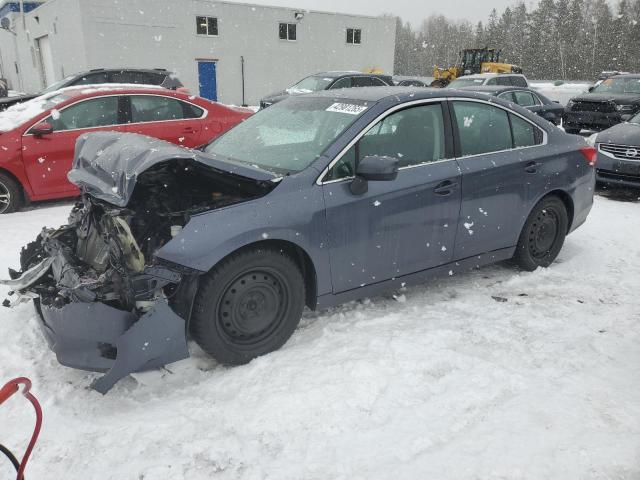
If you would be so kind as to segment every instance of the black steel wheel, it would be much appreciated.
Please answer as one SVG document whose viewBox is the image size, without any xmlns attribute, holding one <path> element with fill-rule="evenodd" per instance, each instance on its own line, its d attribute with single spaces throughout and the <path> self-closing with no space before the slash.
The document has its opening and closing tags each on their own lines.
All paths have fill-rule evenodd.
<svg viewBox="0 0 640 480">
<path fill-rule="evenodd" d="M 11 213 L 17 211 L 22 206 L 23 200 L 22 191 L 19 185 L 10 177 L 0 172 L 0 214 Z"/>
<path fill-rule="evenodd" d="M 567 210 L 562 200 L 555 196 L 550 196 L 543 199 L 534 207 L 525 224 L 519 239 L 514 259 L 521 268 L 528 271 L 532 271 L 539 267 L 548 267 L 557 257 L 564 243 L 568 228 L 568 217 Z"/>
<path fill-rule="evenodd" d="M 301 317 L 305 299 L 304 279 L 296 263 L 280 251 L 269 248 L 254 248 L 234 254 L 224 260 L 202 279 L 194 306 L 194 311 L 190 326 L 192 337 L 208 353 L 223 364 L 244 364 L 254 358 L 278 349 L 288 340 L 297 326 Z"/>
</svg>

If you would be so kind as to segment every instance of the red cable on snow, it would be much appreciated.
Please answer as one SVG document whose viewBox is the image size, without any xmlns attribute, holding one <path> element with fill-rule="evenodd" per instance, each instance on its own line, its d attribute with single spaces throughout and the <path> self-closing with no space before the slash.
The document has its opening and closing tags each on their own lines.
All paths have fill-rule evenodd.
<svg viewBox="0 0 640 480">
<path fill-rule="evenodd" d="M 28 378 L 21 377 L 10 381 L 3 386 L 0 390 L 0 405 L 13 395 L 19 391 L 19 385 L 24 385 L 24 389 L 22 393 L 33 406 L 36 413 L 36 423 L 30 441 L 20 464 L 17 475 L 16 480 L 23 480 L 24 474 L 28 460 L 39 435 L 42 423 L 42 409 L 37 399 L 30 391 L 32 384 Z"/>
</svg>

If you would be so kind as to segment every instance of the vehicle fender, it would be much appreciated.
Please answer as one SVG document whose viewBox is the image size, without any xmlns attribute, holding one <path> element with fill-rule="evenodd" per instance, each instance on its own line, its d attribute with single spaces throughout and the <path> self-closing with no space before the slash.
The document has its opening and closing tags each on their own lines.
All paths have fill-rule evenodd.
<svg viewBox="0 0 640 480">
<path fill-rule="evenodd" d="M 0 135 L 0 172 L 6 172 L 20 183 L 24 191 L 29 198 L 33 198 L 34 193 L 29 181 L 22 159 L 22 137 L 19 135 L 14 135 L 7 133 Z"/>
<path fill-rule="evenodd" d="M 178 235 L 156 253 L 156 258 L 203 272 L 208 272 L 218 263 L 233 252 L 250 245 L 272 241 L 284 241 L 298 247 L 308 255 L 315 270 L 318 296 L 331 292 L 328 243 L 327 238 L 324 201 L 321 187 L 309 182 L 306 187 L 300 188 L 300 184 L 285 177 L 279 186 L 267 196 L 195 216 L 191 219 Z"/>
</svg>

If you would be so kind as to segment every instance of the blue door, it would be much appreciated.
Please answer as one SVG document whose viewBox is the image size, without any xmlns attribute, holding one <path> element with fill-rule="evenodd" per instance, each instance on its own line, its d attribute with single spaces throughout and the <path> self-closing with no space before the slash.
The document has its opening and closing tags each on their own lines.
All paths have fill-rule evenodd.
<svg viewBox="0 0 640 480">
<path fill-rule="evenodd" d="M 216 62 L 212 61 L 198 61 L 199 89 L 199 93 L 201 97 L 214 101 L 217 101 L 217 91 L 216 68 Z"/>
</svg>

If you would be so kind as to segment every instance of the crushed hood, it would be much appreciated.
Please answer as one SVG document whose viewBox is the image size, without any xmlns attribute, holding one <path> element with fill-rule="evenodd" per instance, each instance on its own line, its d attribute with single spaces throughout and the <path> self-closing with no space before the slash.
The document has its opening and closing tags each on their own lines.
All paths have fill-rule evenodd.
<svg viewBox="0 0 640 480">
<path fill-rule="evenodd" d="M 196 161 L 222 173 L 235 175 L 261 182 L 277 180 L 279 175 L 246 165 L 240 165 L 199 151 L 187 149 L 164 141 L 136 134 L 113 132 L 99 132 L 80 136 L 77 140 L 73 166 L 68 175 L 68 180 L 93 197 L 123 208 L 129 203 L 139 175 L 157 164 L 173 160 L 188 159 Z"/>
</svg>

